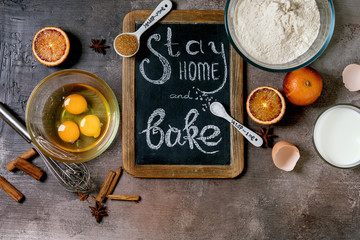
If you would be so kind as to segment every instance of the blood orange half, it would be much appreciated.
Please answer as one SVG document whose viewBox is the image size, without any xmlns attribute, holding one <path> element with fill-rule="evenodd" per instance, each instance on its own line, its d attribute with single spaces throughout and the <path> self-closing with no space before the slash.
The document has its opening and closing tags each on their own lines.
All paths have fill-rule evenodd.
<svg viewBox="0 0 360 240">
<path fill-rule="evenodd" d="M 39 30 L 35 35 L 33 39 L 32 46 L 32 50 L 34 55 L 39 62 L 47 66 L 55 66 L 61 64 L 67 57 L 69 53 L 70 47 L 70 43 L 69 39 L 67 35 L 64 31 L 59 28 L 55 27 L 46 27 Z"/>
<path fill-rule="evenodd" d="M 281 120 L 284 115 L 286 107 L 285 99 L 279 91 L 271 87 L 263 86 L 264 87 L 259 87 L 253 90 L 249 95 L 246 104 L 246 109 L 249 116 L 252 120 L 260 124 L 267 125 L 276 123 Z"/>
</svg>

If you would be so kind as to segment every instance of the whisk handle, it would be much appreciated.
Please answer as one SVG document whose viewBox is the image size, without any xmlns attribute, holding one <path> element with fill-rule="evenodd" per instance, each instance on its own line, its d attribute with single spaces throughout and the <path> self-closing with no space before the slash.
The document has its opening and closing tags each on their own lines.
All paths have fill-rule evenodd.
<svg viewBox="0 0 360 240">
<path fill-rule="evenodd" d="M 1 102 L 0 103 L 0 117 L 3 118 L 6 123 L 7 123 L 18 133 L 29 143 L 31 143 L 31 139 L 29 134 L 25 126 L 9 112 Z"/>
</svg>

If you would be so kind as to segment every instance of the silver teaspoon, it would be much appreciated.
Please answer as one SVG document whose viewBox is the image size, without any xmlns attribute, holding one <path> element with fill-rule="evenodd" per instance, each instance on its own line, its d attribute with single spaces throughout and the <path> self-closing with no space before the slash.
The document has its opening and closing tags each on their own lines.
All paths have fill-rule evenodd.
<svg viewBox="0 0 360 240">
<path fill-rule="evenodd" d="M 263 143 L 263 139 L 257 134 L 240 123 L 233 118 L 229 115 L 228 114 L 222 104 L 218 102 L 213 102 L 210 106 L 210 110 L 213 115 L 223 118 L 233 125 L 247 140 L 255 146 L 257 147 L 261 147 Z"/>
</svg>

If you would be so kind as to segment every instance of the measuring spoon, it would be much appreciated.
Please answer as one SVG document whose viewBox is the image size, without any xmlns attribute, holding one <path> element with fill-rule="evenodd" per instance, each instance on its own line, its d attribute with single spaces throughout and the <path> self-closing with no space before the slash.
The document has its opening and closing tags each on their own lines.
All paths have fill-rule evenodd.
<svg viewBox="0 0 360 240">
<path fill-rule="evenodd" d="M 169 13 L 172 7 L 172 2 L 169 0 L 163 0 L 156 8 L 142 25 L 136 32 L 119 34 L 114 41 L 114 48 L 117 54 L 123 57 L 131 57 L 135 55 L 138 51 L 140 47 L 140 38 L 143 33 L 162 18 L 168 13 Z M 131 52 L 127 52 L 124 45 L 127 45 Z"/>
<path fill-rule="evenodd" d="M 229 122 L 251 143 L 255 146 L 257 147 L 261 147 L 263 143 L 263 139 L 257 134 L 240 123 L 234 119 L 229 115 L 228 114 L 222 104 L 218 102 L 213 102 L 210 106 L 210 110 L 213 115 L 223 118 Z"/>
</svg>

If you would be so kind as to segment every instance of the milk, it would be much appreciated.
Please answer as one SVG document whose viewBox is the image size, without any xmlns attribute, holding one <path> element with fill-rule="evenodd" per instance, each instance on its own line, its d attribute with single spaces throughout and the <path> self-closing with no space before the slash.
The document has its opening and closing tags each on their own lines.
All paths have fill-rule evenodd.
<svg viewBox="0 0 360 240">
<path fill-rule="evenodd" d="M 360 110 L 354 106 L 348 105 L 337 105 L 325 111 L 318 119 L 314 128 L 313 138 L 316 149 L 323 158 L 331 164 L 343 168 L 354 167 L 360 163 Z"/>
</svg>

